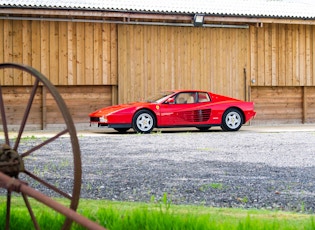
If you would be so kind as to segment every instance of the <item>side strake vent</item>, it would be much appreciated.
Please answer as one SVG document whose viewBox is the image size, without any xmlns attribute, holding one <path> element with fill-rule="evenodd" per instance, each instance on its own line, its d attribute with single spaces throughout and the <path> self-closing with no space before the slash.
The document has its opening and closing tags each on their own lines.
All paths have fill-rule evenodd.
<svg viewBox="0 0 315 230">
<path fill-rule="evenodd" d="M 179 115 L 183 120 L 185 120 L 189 122 L 204 122 L 208 120 L 209 120 L 210 116 L 211 109 L 206 109 L 202 110 L 197 110 L 181 112 Z"/>
</svg>

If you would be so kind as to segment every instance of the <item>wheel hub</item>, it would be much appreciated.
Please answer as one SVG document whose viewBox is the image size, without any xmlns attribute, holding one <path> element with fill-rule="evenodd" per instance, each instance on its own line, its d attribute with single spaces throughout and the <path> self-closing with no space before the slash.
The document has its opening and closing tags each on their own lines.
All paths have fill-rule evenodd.
<svg viewBox="0 0 315 230">
<path fill-rule="evenodd" d="M 0 171 L 5 174 L 12 177 L 17 177 L 20 172 L 24 171 L 24 163 L 22 159 L 19 154 L 8 145 L 6 144 L 2 144 L 0 148 Z"/>
<path fill-rule="evenodd" d="M 141 122 L 143 126 L 147 126 L 149 122 L 148 121 L 148 120 L 144 118 L 144 120 L 143 118 Z"/>
</svg>

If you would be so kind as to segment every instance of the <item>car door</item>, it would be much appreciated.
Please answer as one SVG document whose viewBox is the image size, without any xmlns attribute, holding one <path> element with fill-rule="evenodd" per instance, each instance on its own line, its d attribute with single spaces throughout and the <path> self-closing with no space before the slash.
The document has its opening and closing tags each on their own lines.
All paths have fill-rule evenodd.
<svg viewBox="0 0 315 230">
<path fill-rule="evenodd" d="M 160 122 L 160 126 L 192 126 L 202 124 L 206 124 L 210 117 L 210 112 L 211 110 L 209 106 L 210 98 L 207 102 L 208 106 L 204 106 L 206 102 L 199 102 L 199 97 L 200 97 L 198 92 L 182 92 L 174 96 L 172 103 L 162 104 L 160 108 L 161 119 Z"/>
</svg>

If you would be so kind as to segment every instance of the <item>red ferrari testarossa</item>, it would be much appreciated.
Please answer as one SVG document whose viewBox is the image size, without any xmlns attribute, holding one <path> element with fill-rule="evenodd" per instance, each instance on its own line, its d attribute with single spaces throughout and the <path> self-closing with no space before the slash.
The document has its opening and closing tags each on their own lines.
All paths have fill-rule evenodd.
<svg viewBox="0 0 315 230">
<path fill-rule="evenodd" d="M 122 133 L 131 128 L 140 133 L 149 133 L 155 128 L 186 127 L 194 127 L 203 131 L 207 130 L 212 126 L 220 126 L 225 131 L 237 131 L 244 124 L 254 117 L 256 113 L 254 110 L 254 103 L 240 100 L 233 98 L 204 91 L 194 90 L 177 90 L 164 93 L 145 102 L 137 102 L 106 107 L 98 110 L 89 114 L 90 120 L 90 125 L 105 126 L 112 128 Z"/>
</svg>

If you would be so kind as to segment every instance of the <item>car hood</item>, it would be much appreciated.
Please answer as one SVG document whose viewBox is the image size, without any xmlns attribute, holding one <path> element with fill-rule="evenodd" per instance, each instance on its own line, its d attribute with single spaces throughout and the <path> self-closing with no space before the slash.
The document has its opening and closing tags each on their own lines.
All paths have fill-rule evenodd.
<svg viewBox="0 0 315 230">
<path fill-rule="evenodd" d="M 92 116 L 101 116 L 110 114 L 116 112 L 120 111 L 121 112 L 136 108 L 145 106 L 151 103 L 141 102 L 134 102 L 136 103 L 123 104 L 111 106 L 105 107 L 97 110 L 89 114 L 90 118 Z"/>
</svg>

